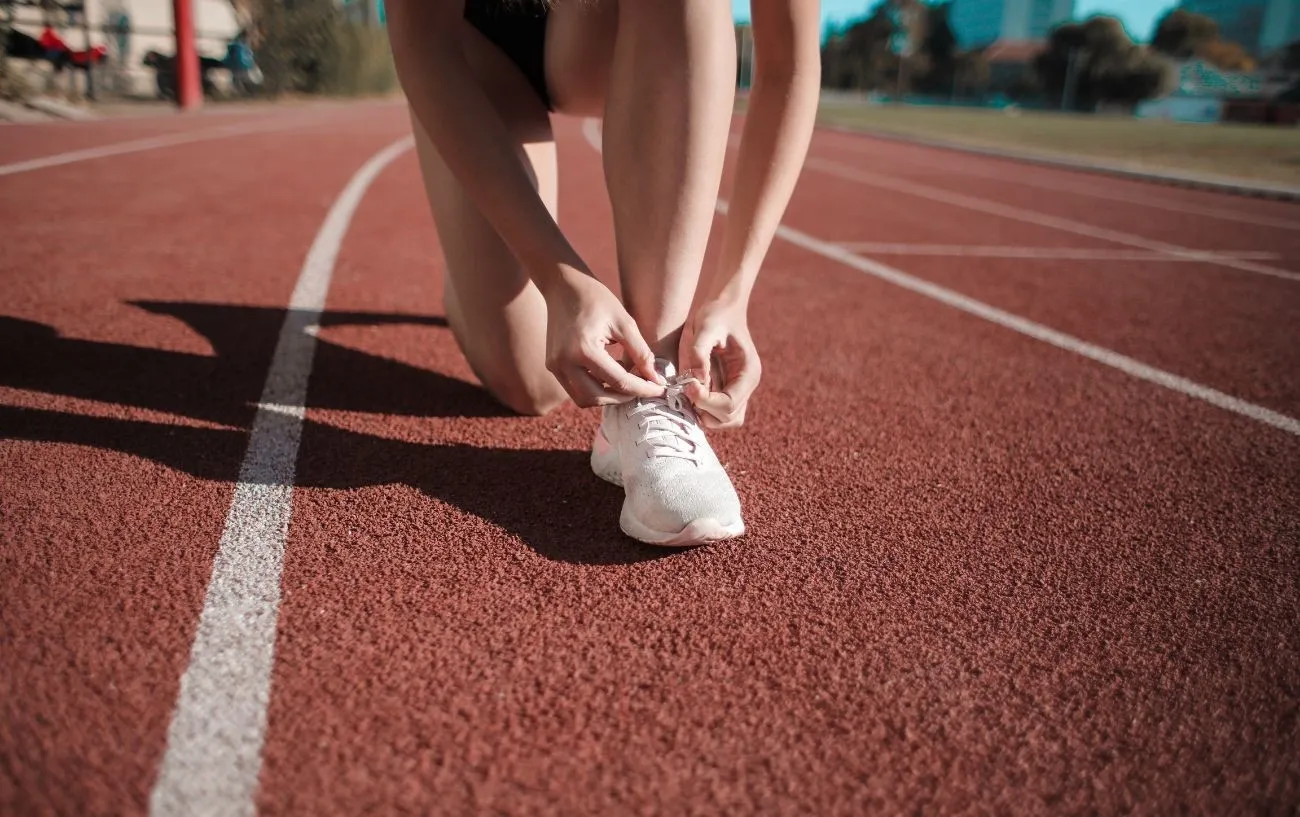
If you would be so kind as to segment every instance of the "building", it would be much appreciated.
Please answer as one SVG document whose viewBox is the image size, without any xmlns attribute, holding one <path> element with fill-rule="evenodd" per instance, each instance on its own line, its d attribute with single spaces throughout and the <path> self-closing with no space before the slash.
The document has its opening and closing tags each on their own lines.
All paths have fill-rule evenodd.
<svg viewBox="0 0 1300 817">
<path fill-rule="evenodd" d="M 1300 2 L 1296 0 L 1182 0 L 1180 6 L 1184 10 L 1209 17 L 1218 24 L 1221 39 L 1237 43 L 1256 56 L 1266 54 L 1277 48 L 1300 38 Z"/>
<path fill-rule="evenodd" d="M 990 45 L 984 52 L 984 59 L 989 66 L 988 90 L 995 93 L 1015 95 L 1020 87 L 1032 73 L 1034 60 L 1047 49 L 1047 40 L 999 40 Z"/>
<path fill-rule="evenodd" d="M 1175 87 L 1169 94 L 1140 103 L 1135 113 L 1140 118 L 1190 122 L 1217 122 L 1223 119 L 1225 110 L 1236 100 L 1257 100 L 1263 92 L 1262 77 L 1258 72 L 1235 72 L 1222 70 L 1204 60 L 1194 59 L 1178 63 Z"/>
<path fill-rule="evenodd" d="M 1295 0 L 1271 0 L 1266 9 L 1260 35 L 1259 50 L 1260 54 L 1267 54 L 1292 42 L 1300 40 L 1300 3 Z"/>
<path fill-rule="evenodd" d="M 964 48 L 982 47 L 999 40 L 1020 41 L 1045 39 L 1054 27 L 1073 18 L 1075 0 L 952 0 L 949 16 L 949 22 L 960 46 Z"/>
</svg>

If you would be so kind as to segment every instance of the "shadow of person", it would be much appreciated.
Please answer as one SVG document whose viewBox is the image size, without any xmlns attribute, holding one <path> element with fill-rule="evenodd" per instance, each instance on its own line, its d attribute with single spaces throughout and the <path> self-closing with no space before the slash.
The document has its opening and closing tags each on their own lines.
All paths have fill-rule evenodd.
<svg viewBox="0 0 1300 817">
<path fill-rule="evenodd" d="M 51 326 L 12 317 L 0 316 L 0 384 L 4 386 L 155 410 L 240 428 L 250 427 L 286 314 L 284 309 L 219 304 L 139 301 L 131 304 L 149 313 L 179 319 L 208 340 L 214 352 L 208 355 L 60 336 Z M 308 407 L 412 416 L 467 417 L 510 416 L 510 412 L 478 385 L 319 339 L 308 394 Z M 319 319 L 320 326 L 408 324 L 445 327 L 442 317 L 355 312 L 325 312 Z"/>
<path fill-rule="evenodd" d="M 359 433 L 309 420 L 304 423 L 294 484 L 300 488 L 351 489 L 392 484 L 407 484 L 434 499 L 495 524 L 547 558 L 568 563 L 603 565 L 638 563 L 679 552 L 645 546 L 623 535 L 616 525 L 623 492 L 599 480 L 591 471 L 586 450 L 523 450 L 409 442 Z M 0 406 L 0 438 L 84 445 L 144 457 L 201 479 L 231 483 L 240 478 L 239 469 L 248 441 L 248 432 L 236 429 L 205 428 Z"/>
<path fill-rule="evenodd" d="M 175 423 L 120 419 L 0 405 L 0 437 L 89 446 L 148 458 L 202 479 L 226 482 L 258 478 L 239 474 L 263 385 L 287 313 L 284 309 L 204 303 L 139 301 L 131 304 L 149 313 L 178 319 L 208 340 L 213 354 L 197 354 L 61 336 L 49 325 L 0 315 L 0 386 L 154 410 L 223 427 L 211 429 Z M 587 451 L 522 450 L 413 443 L 351 431 L 309 420 L 303 426 L 295 485 L 336 490 L 399 483 L 500 526 L 551 559 L 592 564 L 633 562 L 667 554 L 627 539 L 616 526 L 622 492 L 599 481 L 590 471 Z M 417 416 L 471 417 L 514 416 L 477 385 L 322 340 L 318 342 L 306 403 L 309 408 Z M 380 313 L 330 311 L 319 315 L 318 326 L 411 324 L 444 328 L 441 317 Z"/>
</svg>

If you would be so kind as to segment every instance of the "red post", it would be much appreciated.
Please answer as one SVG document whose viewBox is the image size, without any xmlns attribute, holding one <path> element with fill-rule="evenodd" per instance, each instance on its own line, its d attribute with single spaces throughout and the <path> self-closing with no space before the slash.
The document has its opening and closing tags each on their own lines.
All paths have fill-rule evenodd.
<svg viewBox="0 0 1300 817">
<path fill-rule="evenodd" d="M 203 99 L 199 71 L 199 62 L 196 48 L 192 0 L 173 0 L 176 52 L 176 93 L 179 107 L 184 110 L 196 109 L 201 106 Z"/>
</svg>

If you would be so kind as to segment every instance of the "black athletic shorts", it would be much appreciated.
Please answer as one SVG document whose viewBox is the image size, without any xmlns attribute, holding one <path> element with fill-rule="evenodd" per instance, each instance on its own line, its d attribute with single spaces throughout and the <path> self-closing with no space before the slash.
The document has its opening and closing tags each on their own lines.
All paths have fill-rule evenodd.
<svg viewBox="0 0 1300 817">
<path fill-rule="evenodd" d="M 544 52 L 549 0 L 466 0 L 464 18 L 506 54 L 519 68 L 536 91 L 548 110 L 554 110 L 545 79 Z"/>
</svg>

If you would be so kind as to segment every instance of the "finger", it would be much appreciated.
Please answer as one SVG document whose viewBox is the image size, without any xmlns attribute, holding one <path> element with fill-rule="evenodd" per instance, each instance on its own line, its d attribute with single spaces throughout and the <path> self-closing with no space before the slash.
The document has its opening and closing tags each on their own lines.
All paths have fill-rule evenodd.
<svg viewBox="0 0 1300 817">
<path fill-rule="evenodd" d="M 629 317 L 614 328 L 633 366 L 634 371 L 652 383 L 662 386 L 666 386 L 666 380 L 655 370 L 655 355 L 643 337 L 635 323 Z M 656 396 L 662 393 L 662 389 L 654 395 L 646 396 Z"/>
<path fill-rule="evenodd" d="M 685 390 L 706 428 L 732 428 L 743 424 L 749 395 L 753 388 L 746 382 L 738 380 L 736 384 L 731 384 L 725 392 L 711 392 L 696 384 L 689 384 Z M 736 388 L 737 384 L 749 390 L 742 393 Z"/>
<path fill-rule="evenodd" d="M 574 367 L 566 370 L 566 388 L 579 406 L 589 408 L 598 406 L 622 404 L 629 401 L 629 395 L 609 390 L 587 372 L 580 368 Z"/>
<path fill-rule="evenodd" d="M 715 430 L 722 430 L 740 427 L 744 424 L 746 412 L 743 406 L 739 411 L 723 421 L 706 413 L 701 413 L 701 423 L 706 429 Z"/>
<path fill-rule="evenodd" d="M 721 416 L 702 410 L 697 409 L 701 425 L 708 429 L 727 429 L 742 426 L 745 420 L 748 406 L 742 404 L 734 407 L 731 412 Z"/>
<path fill-rule="evenodd" d="M 664 387 L 653 382 L 649 382 L 625 369 L 604 349 L 588 350 L 582 354 L 582 361 L 594 376 L 604 381 L 610 388 L 623 394 L 644 397 L 658 397 L 663 395 Z"/>
<path fill-rule="evenodd" d="M 552 372 L 574 404 L 581 408 L 590 408 L 596 405 L 595 399 L 588 388 L 583 384 L 576 383 L 572 373 L 567 367 Z"/>
<path fill-rule="evenodd" d="M 682 391 L 693 404 L 699 409 L 709 399 L 710 391 L 701 383 L 687 383 Z"/>
<path fill-rule="evenodd" d="M 741 367 L 733 379 L 726 382 L 725 393 L 731 397 L 733 404 L 743 407 L 757 387 L 761 376 L 760 370 L 758 366 L 751 363 Z"/>
<path fill-rule="evenodd" d="M 683 370 L 696 379 L 707 388 L 710 382 L 712 352 L 716 345 L 711 335 L 703 334 L 694 336 L 679 353 Z"/>
<path fill-rule="evenodd" d="M 735 411 L 736 405 L 730 394 L 722 391 L 710 391 L 701 384 L 690 383 L 686 386 L 685 393 L 697 409 L 712 415 L 719 420 L 723 420 Z"/>
</svg>

